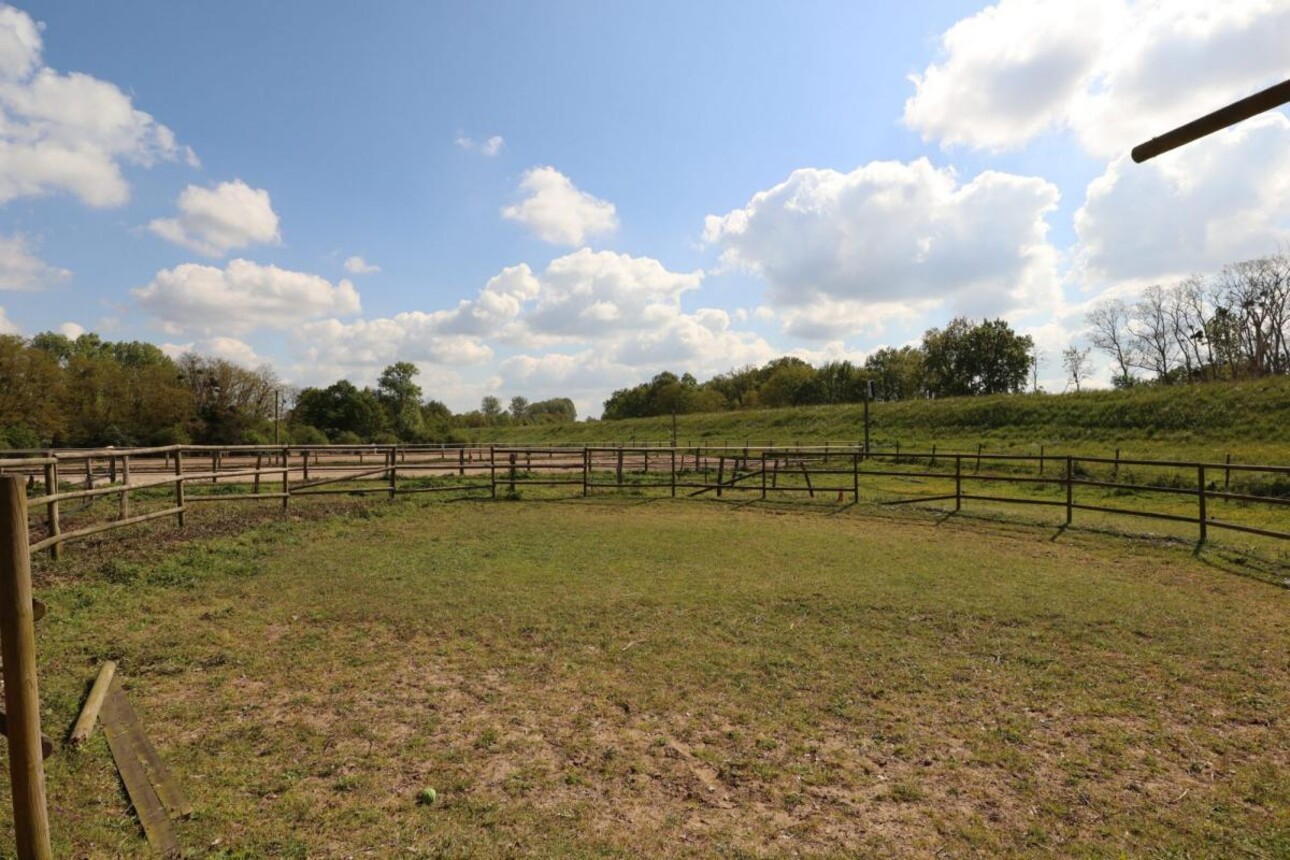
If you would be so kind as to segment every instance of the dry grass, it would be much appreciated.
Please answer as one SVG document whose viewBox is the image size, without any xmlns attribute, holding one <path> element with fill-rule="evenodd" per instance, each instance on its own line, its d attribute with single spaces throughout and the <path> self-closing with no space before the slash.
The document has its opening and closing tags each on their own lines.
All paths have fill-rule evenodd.
<svg viewBox="0 0 1290 860">
<path fill-rule="evenodd" d="M 132 534 L 110 558 L 78 548 L 37 587 L 52 608 L 39 633 L 47 726 L 69 727 L 98 661 L 116 658 L 138 711 L 200 812 L 179 830 L 195 857 L 472 856 L 1039 856 L 1274 857 L 1290 855 L 1290 616 L 1285 589 L 1224 570 L 1222 560 L 1164 545 L 1001 525 L 746 509 L 704 503 L 607 500 L 486 504 L 377 503 L 313 522 L 268 520 L 247 531 L 160 550 L 141 549 L 165 530 Z M 59 751 L 48 767 L 58 856 L 148 856 L 99 735 L 82 753 Z M 438 802 L 419 806 L 419 789 L 436 787 Z"/>
</svg>

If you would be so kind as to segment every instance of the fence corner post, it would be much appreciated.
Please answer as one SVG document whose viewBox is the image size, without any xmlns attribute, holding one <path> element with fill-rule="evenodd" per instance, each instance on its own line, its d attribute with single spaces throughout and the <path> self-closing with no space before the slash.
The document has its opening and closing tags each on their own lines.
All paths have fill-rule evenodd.
<svg viewBox="0 0 1290 860">
<path fill-rule="evenodd" d="M 0 477 L 0 652 L 2 656 L 9 757 L 17 856 L 23 860 L 52 860 L 40 731 L 40 716 L 26 499 L 22 479 L 15 476 Z"/>
</svg>

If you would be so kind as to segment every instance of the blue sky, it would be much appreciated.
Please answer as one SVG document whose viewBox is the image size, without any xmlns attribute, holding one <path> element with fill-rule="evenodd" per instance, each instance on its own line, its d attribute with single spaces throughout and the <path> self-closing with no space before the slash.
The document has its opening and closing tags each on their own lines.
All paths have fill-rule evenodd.
<svg viewBox="0 0 1290 860">
<path fill-rule="evenodd" d="M 1004 315 L 1051 354 L 1049 388 L 1062 387 L 1056 353 L 1078 338 L 1089 302 L 1277 248 L 1290 234 L 1290 203 L 1268 188 L 1290 187 L 1290 123 L 1282 112 L 1146 167 L 1128 166 L 1121 156 L 1142 139 L 1284 77 L 1290 3 L 1239 1 L 1212 13 L 1199 3 L 1045 2 L 998 3 L 418 3 L 24 4 L 0 13 L 0 326 L 18 333 L 84 329 L 273 366 L 292 383 L 369 382 L 393 359 L 416 360 L 427 394 L 467 409 L 483 395 L 572 396 L 591 415 L 610 390 L 669 368 L 707 374 L 792 351 L 813 360 L 862 357 L 878 346 L 906 343 L 957 313 Z M 1126 242 L 1125 226 L 1146 218 L 1156 225 Z M 1242 184 L 1234 170 L 1272 179 Z"/>
</svg>

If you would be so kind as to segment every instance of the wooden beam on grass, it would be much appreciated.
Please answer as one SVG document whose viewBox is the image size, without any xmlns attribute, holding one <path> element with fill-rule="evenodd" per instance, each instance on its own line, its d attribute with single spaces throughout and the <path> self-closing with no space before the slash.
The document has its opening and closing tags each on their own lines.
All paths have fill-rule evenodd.
<svg viewBox="0 0 1290 860">
<path fill-rule="evenodd" d="M 126 790 L 149 843 L 165 858 L 180 858 L 181 849 L 177 836 L 158 795 L 149 780 L 137 742 L 142 733 L 138 726 L 137 716 L 131 719 L 133 712 L 118 682 L 113 682 L 105 700 L 102 713 L 104 732 Z"/>
<path fill-rule="evenodd" d="M 70 744 L 77 745 L 86 742 L 92 733 L 115 674 L 116 662 L 108 660 L 103 664 L 85 702 L 84 706 L 69 738 Z"/>
</svg>

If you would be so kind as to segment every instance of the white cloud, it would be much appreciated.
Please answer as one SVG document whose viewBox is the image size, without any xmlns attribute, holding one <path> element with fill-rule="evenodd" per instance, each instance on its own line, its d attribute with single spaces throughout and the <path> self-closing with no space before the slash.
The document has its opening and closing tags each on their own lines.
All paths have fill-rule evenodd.
<svg viewBox="0 0 1290 860">
<path fill-rule="evenodd" d="M 249 344 L 236 338 L 221 336 L 179 344 L 171 343 L 162 343 L 159 349 L 172 358 L 178 358 L 186 353 L 196 353 L 206 357 L 222 359 L 247 368 L 255 368 L 265 363 Z"/>
<path fill-rule="evenodd" d="M 649 329 L 678 312 L 681 294 L 699 288 L 704 272 L 671 273 L 657 260 L 604 251 L 598 253 L 585 248 L 552 261 L 542 276 L 536 305 L 526 320 L 530 329 L 538 334 L 576 338 L 595 338 L 626 330 Z"/>
<path fill-rule="evenodd" d="M 758 273 L 769 283 L 768 302 L 780 313 L 790 334 L 828 341 L 864 330 L 876 333 L 887 320 L 909 317 L 947 304 L 952 312 L 976 315 L 1010 313 L 1055 301 L 1058 295 L 1057 252 L 1047 240 L 1046 214 L 1057 207 L 1057 188 L 1043 179 L 986 171 L 963 185 L 952 169 L 937 169 L 924 158 L 911 163 L 873 162 L 848 173 L 808 168 L 795 171 L 783 183 L 754 195 L 744 208 L 706 219 L 705 241 L 721 249 L 724 263 Z"/>
<path fill-rule="evenodd" d="M 196 264 L 186 264 L 158 272 L 149 285 L 131 291 L 142 306 L 158 318 L 166 331 L 223 332 L 237 333 L 259 328 L 286 328 L 327 315 L 352 315 L 360 311 L 359 295 L 351 283 L 344 279 L 334 286 L 322 277 L 258 264 L 242 259 L 234 259 L 223 269 Z"/>
<path fill-rule="evenodd" d="M 38 289 L 53 283 L 65 280 L 71 276 L 71 271 L 49 265 L 32 253 L 29 241 L 21 233 L 10 236 L 0 236 L 0 290 L 13 290 L 17 291 Z"/>
<path fill-rule="evenodd" d="M 10 320 L 9 320 L 3 307 L 0 307 L 0 335 L 16 335 L 21 334 L 20 328 Z"/>
<path fill-rule="evenodd" d="M 544 241 L 552 244 L 572 246 L 582 245 L 588 237 L 614 232 L 618 223 L 614 205 L 578 189 L 571 180 L 553 167 L 547 166 L 526 170 L 519 189 L 527 195 L 520 202 L 503 208 L 502 217 L 522 223 Z"/>
<path fill-rule="evenodd" d="M 132 105 L 132 99 L 114 85 L 82 73 L 62 74 L 42 64 L 40 30 L 27 14 L 9 6 L 0 8 L 0 205 L 16 198 L 62 192 L 73 194 L 92 207 L 121 206 L 129 197 L 129 186 L 121 171 L 122 162 L 149 166 L 160 160 L 197 159 L 191 150 L 178 144 L 172 131 Z"/>
<path fill-rule="evenodd" d="M 230 251 L 258 244 L 280 244 L 279 218 L 272 208 L 269 192 L 253 188 L 239 179 L 210 188 L 188 185 L 177 201 L 179 212 L 178 218 L 155 219 L 148 224 L 149 230 L 167 240 L 207 256 L 222 257 Z"/>
<path fill-rule="evenodd" d="M 379 273 L 382 268 L 378 265 L 367 263 L 363 257 L 355 255 L 347 258 L 343 264 L 346 271 L 354 275 Z"/>
<path fill-rule="evenodd" d="M 1226 263 L 1268 254 L 1290 241 L 1290 118 L 1270 113 L 1217 134 L 1206 146 L 1187 146 L 1138 166 L 1122 157 L 1109 165 L 1104 173 L 1090 184 L 1084 205 L 1074 216 L 1079 243 L 1076 261 L 1089 283 L 1105 279 L 1150 279 L 1216 269 Z"/>
<path fill-rule="evenodd" d="M 943 58 L 913 77 L 917 92 L 905 103 L 905 122 L 931 140 L 991 149 L 1016 147 L 1049 128 L 1071 128 L 1088 152 L 1110 159 L 1147 139 L 1284 78 L 1286 47 L 1290 42 L 1290 5 L 1281 0 L 1172 0 L 1168 3 L 1118 0 L 1072 0 L 1058 9 L 1044 0 L 1005 0 L 955 24 L 942 37 Z"/>
<path fill-rule="evenodd" d="M 77 323 L 69 321 L 61 324 L 57 327 L 57 332 L 73 340 L 88 332 L 86 328 Z"/>
<path fill-rule="evenodd" d="M 477 141 L 467 136 L 459 134 L 454 140 L 455 144 L 460 148 L 467 151 L 478 151 L 486 157 L 494 157 L 501 152 L 505 144 L 504 138 L 498 134 L 481 141 Z"/>
</svg>

